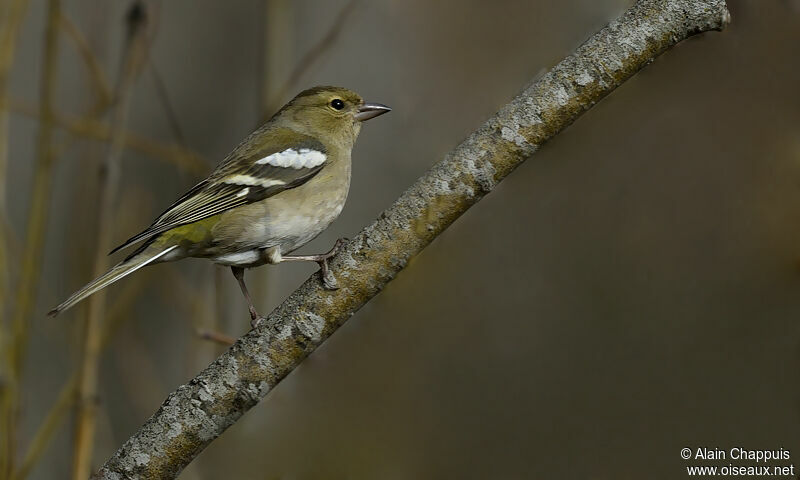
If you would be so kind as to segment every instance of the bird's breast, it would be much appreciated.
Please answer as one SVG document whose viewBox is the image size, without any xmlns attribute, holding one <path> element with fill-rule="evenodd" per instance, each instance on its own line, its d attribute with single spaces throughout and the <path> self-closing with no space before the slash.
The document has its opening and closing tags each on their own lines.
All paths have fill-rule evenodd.
<svg viewBox="0 0 800 480">
<path fill-rule="evenodd" d="M 303 185 L 277 194 L 264 200 L 234 209 L 223 214 L 214 229 L 214 244 L 227 247 L 220 250 L 214 257 L 216 262 L 231 265 L 250 265 L 264 263 L 266 260 L 250 258 L 257 253 L 273 247 L 279 247 L 282 254 L 287 254 L 312 240 L 330 225 L 340 214 L 345 204 L 349 188 L 350 171 L 348 162 L 346 172 L 339 169 L 324 170 L 319 174 Z"/>
</svg>

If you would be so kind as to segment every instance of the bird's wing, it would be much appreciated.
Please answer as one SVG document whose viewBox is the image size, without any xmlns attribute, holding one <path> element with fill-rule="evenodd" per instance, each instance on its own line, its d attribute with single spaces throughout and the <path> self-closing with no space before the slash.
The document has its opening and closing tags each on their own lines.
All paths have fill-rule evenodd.
<svg viewBox="0 0 800 480">
<path fill-rule="evenodd" d="M 128 240 L 110 252 L 115 252 L 141 240 L 151 238 L 178 226 L 198 221 L 240 206 L 259 201 L 288 189 L 298 187 L 312 178 L 326 165 L 327 151 L 319 141 L 304 136 L 299 142 L 296 137 L 290 142 L 272 142 L 269 148 L 237 148 L 207 179 L 199 183 L 162 213 L 148 228 Z"/>
</svg>

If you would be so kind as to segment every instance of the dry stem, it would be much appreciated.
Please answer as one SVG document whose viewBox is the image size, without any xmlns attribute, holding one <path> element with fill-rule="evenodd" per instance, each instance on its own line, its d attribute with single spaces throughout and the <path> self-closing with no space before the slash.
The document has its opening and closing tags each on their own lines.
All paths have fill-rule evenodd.
<svg viewBox="0 0 800 480">
<path fill-rule="evenodd" d="M 70 407 L 74 406 L 78 390 L 79 371 L 75 371 L 58 394 L 56 401 L 45 416 L 45 418 L 35 433 L 24 455 L 22 464 L 12 477 L 13 480 L 24 480 L 41 457 L 69 411 Z M 108 309 L 108 315 L 102 331 L 101 344 L 101 351 L 105 349 L 123 321 L 128 318 L 130 307 L 145 285 L 144 280 L 145 276 L 134 277 L 122 287 L 122 290 Z"/>
<path fill-rule="evenodd" d="M 6 190 L 9 141 L 9 117 L 7 109 L 2 108 L 8 95 L 8 77 L 16 49 L 16 42 L 28 5 L 28 0 L 16 0 L 2 5 L 3 20 L 0 24 L 0 319 L 0 359 L 6 360 L 7 355 L 11 355 L 13 338 L 6 332 L 10 325 L 4 320 L 10 307 L 8 302 L 11 273 L 9 258 L 11 230 L 7 217 Z M 10 417 L 13 413 L 13 394 L 12 385 L 14 373 L 9 370 L 10 364 L 5 360 L 0 365 L 0 433 L 0 446 L 0 477 L 7 475 L 12 467 L 11 464 L 14 453 L 14 447 L 11 431 L 13 421 Z"/>
<path fill-rule="evenodd" d="M 209 164 L 200 154 L 174 144 L 165 144 L 128 131 L 124 133 L 123 140 L 125 148 L 140 152 L 153 158 L 173 164 L 195 175 L 206 175 L 210 169 Z M 112 141 L 112 129 L 107 125 L 90 117 L 80 118 L 53 112 L 53 120 L 55 125 L 65 129 L 72 135 L 108 142 Z M 33 108 L 16 101 L 11 101 L 8 106 L 11 111 L 39 119 L 39 113 Z"/>
<path fill-rule="evenodd" d="M 332 22 L 331 26 L 324 36 L 316 43 L 312 47 L 301 59 L 294 68 L 286 81 L 276 91 L 269 99 L 266 105 L 266 114 L 270 115 L 276 111 L 283 101 L 288 93 L 294 86 L 308 69 L 327 51 L 333 46 L 344 28 L 348 25 L 347 20 L 350 14 L 354 12 L 360 0 L 350 0 L 339 12 Z"/>
<path fill-rule="evenodd" d="M 113 98 L 110 86 L 105 74 L 96 57 L 92 51 L 86 38 L 70 19 L 63 14 L 60 17 L 60 24 L 63 30 L 73 42 L 87 68 L 92 84 L 94 92 L 97 98 L 98 105 L 107 105 L 111 103 Z"/>
<path fill-rule="evenodd" d="M 29 210 L 25 249 L 23 254 L 14 312 L 11 323 L 12 337 L 8 350 L 8 369 L 7 388 L 3 390 L 2 415 L 5 428 L 2 433 L 6 445 L 2 461 L 5 475 L 13 471 L 14 456 L 13 452 L 16 439 L 16 425 L 19 414 L 19 387 L 28 341 L 29 325 L 40 274 L 50 202 L 54 156 L 52 137 L 53 133 L 53 105 L 57 74 L 58 40 L 58 21 L 60 9 L 60 0 L 48 0 L 41 89 L 40 120 L 37 144 L 37 156 L 34 168 L 34 177 Z"/>
<path fill-rule="evenodd" d="M 112 138 L 107 159 L 105 163 L 99 208 L 98 237 L 94 262 L 94 277 L 99 276 L 109 268 L 109 260 L 106 253 L 111 247 L 114 224 L 114 213 L 118 190 L 124 139 L 132 88 L 146 57 L 148 41 L 146 33 L 147 15 L 144 2 L 134 2 L 128 14 L 129 33 L 117 95 L 118 100 L 114 113 Z M 102 337 L 101 321 L 105 314 L 105 290 L 90 297 L 88 313 L 84 327 L 84 346 L 79 378 L 78 397 L 72 476 L 73 480 L 84 480 L 90 473 L 96 423 L 98 368 Z"/>
</svg>

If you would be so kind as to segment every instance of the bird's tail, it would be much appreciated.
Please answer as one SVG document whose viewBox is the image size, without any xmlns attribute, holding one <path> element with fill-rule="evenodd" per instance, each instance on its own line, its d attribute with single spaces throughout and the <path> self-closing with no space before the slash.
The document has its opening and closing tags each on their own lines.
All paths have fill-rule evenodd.
<svg viewBox="0 0 800 480">
<path fill-rule="evenodd" d="M 60 313 L 70 308 L 87 297 L 135 271 L 142 267 L 154 262 L 176 248 L 176 245 L 164 249 L 158 248 L 147 248 L 140 252 L 126 259 L 112 268 L 106 273 L 89 283 L 73 294 L 66 300 L 48 313 L 49 316 L 54 317 Z"/>
</svg>

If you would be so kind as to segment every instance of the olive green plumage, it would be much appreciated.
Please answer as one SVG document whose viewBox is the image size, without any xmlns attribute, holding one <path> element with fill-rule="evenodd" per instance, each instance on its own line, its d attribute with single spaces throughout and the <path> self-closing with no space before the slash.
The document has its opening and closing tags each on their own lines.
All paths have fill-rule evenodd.
<svg viewBox="0 0 800 480">
<path fill-rule="evenodd" d="M 243 279 L 243 269 L 264 264 L 293 260 L 317 261 L 322 268 L 324 281 L 327 287 L 334 288 L 335 280 L 327 269 L 327 259 L 333 252 L 325 255 L 293 256 L 287 255 L 320 234 L 341 212 L 349 190 L 352 148 L 360 130 L 361 122 L 390 111 L 385 105 L 365 103 L 358 94 L 340 87 L 316 87 L 300 93 L 232 151 L 209 176 L 171 205 L 146 229 L 116 248 L 112 252 L 141 242 L 141 246 L 108 272 L 84 287 L 49 313 L 55 315 L 119 279 L 146 265 L 190 257 L 208 258 L 217 263 L 231 266 L 249 304 L 254 323 L 259 317 L 249 298 Z"/>
</svg>

